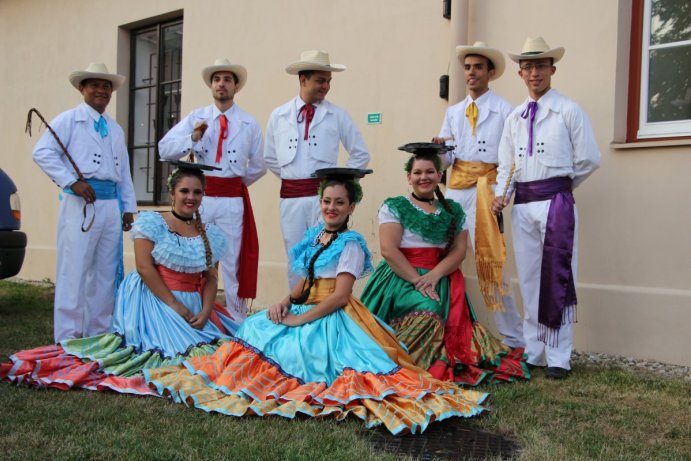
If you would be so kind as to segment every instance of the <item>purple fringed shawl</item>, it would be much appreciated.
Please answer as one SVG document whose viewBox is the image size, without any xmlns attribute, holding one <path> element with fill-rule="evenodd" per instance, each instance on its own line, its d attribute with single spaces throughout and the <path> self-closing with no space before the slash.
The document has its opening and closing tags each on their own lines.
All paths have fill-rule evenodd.
<svg viewBox="0 0 691 461">
<path fill-rule="evenodd" d="M 567 177 L 557 177 L 543 180 L 517 183 L 514 204 L 519 204 L 537 201 L 551 200 L 548 213 L 542 259 L 538 313 L 539 330 L 538 339 L 553 347 L 558 344 L 558 335 L 561 325 L 576 322 L 575 313 L 577 301 L 573 273 L 571 267 L 575 229 L 575 203 L 572 193 L 572 180 Z"/>
</svg>

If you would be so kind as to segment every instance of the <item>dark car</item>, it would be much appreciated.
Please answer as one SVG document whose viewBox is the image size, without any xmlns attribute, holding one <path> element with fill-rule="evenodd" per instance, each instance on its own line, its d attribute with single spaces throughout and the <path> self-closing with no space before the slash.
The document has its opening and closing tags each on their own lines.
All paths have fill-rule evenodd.
<svg viewBox="0 0 691 461">
<path fill-rule="evenodd" d="M 20 270 L 24 259 L 27 242 L 26 234 L 20 231 L 21 211 L 20 202 L 16 187 L 14 183 L 4 171 L 0 168 L 0 279 L 2 279 L 16 275 Z"/>
</svg>

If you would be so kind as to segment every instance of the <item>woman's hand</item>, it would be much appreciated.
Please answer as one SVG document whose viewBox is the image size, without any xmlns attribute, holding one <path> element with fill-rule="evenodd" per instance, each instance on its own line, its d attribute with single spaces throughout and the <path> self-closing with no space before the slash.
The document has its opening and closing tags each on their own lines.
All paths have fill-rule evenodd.
<svg viewBox="0 0 691 461">
<path fill-rule="evenodd" d="M 182 317 L 182 318 L 188 322 L 194 317 L 191 311 L 183 304 L 176 299 L 168 306 L 171 308 Z"/>
<path fill-rule="evenodd" d="M 273 305 L 267 309 L 267 317 L 275 324 L 280 324 L 289 313 L 289 309 L 287 305 L 280 303 L 278 303 Z"/>
<path fill-rule="evenodd" d="M 440 277 L 432 270 L 423 275 L 419 277 L 415 283 L 415 289 L 425 296 L 436 301 L 441 299 L 436 291 L 436 287 L 440 279 Z"/>
<path fill-rule="evenodd" d="M 202 310 L 201 312 L 197 314 L 192 316 L 188 321 L 191 326 L 196 329 L 202 329 L 205 325 L 210 317 L 211 311 Z"/>
<path fill-rule="evenodd" d="M 303 324 L 300 317 L 295 315 L 291 313 L 288 313 L 283 319 L 280 323 L 287 326 L 292 327 L 294 327 L 299 326 Z"/>
</svg>

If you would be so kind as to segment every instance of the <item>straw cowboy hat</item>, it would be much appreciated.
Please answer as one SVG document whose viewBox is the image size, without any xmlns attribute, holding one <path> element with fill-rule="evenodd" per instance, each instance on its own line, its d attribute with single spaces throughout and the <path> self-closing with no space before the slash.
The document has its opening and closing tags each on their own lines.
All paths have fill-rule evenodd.
<svg viewBox="0 0 691 461">
<path fill-rule="evenodd" d="M 496 49 L 488 47 L 486 43 L 481 41 L 476 41 L 472 46 L 462 45 L 456 47 L 456 51 L 461 64 L 463 64 L 464 60 L 467 55 L 480 55 L 485 57 L 493 63 L 495 71 L 494 75 L 490 79 L 490 81 L 499 78 L 503 73 L 505 69 L 505 61 L 502 52 Z"/>
<path fill-rule="evenodd" d="M 68 78 L 70 82 L 75 88 L 79 90 L 81 82 L 87 79 L 100 79 L 110 81 L 112 85 L 112 90 L 115 91 L 123 84 L 126 78 L 125 76 L 117 74 L 110 74 L 104 63 L 90 63 L 88 67 L 84 70 L 76 70 L 71 72 Z"/>
<path fill-rule="evenodd" d="M 554 63 L 560 60 L 564 54 L 565 51 L 564 47 L 553 48 L 550 50 L 549 46 L 542 37 L 526 39 L 520 54 L 507 53 L 514 62 L 518 62 L 522 60 L 530 60 L 548 58 L 552 58 Z"/>
<path fill-rule="evenodd" d="M 206 85 L 211 87 L 211 80 L 214 73 L 224 71 L 233 73 L 237 77 L 236 92 L 241 91 L 247 80 L 247 72 L 245 67 L 237 64 L 231 64 L 227 58 L 219 58 L 215 60 L 214 65 L 203 68 L 201 74 Z"/>
<path fill-rule="evenodd" d="M 286 72 L 292 75 L 296 75 L 301 71 L 305 71 L 309 70 L 316 71 L 339 72 L 346 70 L 346 66 L 339 64 L 331 64 L 327 52 L 316 50 L 312 50 L 302 52 L 299 61 L 290 64 L 285 68 Z"/>
</svg>

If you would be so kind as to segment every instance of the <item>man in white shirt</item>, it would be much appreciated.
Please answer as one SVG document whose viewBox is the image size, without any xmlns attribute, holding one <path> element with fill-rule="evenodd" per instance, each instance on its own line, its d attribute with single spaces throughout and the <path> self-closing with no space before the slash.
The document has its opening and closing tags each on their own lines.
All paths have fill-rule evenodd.
<svg viewBox="0 0 691 461">
<path fill-rule="evenodd" d="M 213 104 L 194 110 L 171 129 L 159 142 L 159 155 L 166 160 L 177 160 L 191 153 L 198 163 L 218 168 L 206 173 L 206 187 L 201 209 L 202 221 L 216 224 L 227 236 L 230 244 L 227 252 L 220 261 L 227 307 L 238 320 L 243 320 L 247 312 L 247 300 L 256 297 L 258 261 L 258 242 L 256 228 L 248 191 L 248 187 L 264 175 L 266 170 L 262 155 L 262 135 L 260 125 L 254 117 L 244 111 L 234 103 L 235 94 L 241 90 L 247 81 L 247 71 L 243 66 L 231 63 L 228 59 L 217 59 L 213 65 L 205 67 L 202 71 L 203 82 L 211 89 Z"/>
<path fill-rule="evenodd" d="M 556 70 L 555 64 L 564 54 L 564 47 L 550 49 L 543 38 L 527 39 L 520 54 L 508 54 L 519 66 L 519 74 L 528 89 L 528 98 L 510 114 L 506 120 L 499 148 L 499 162 L 498 185 L 511 184 L 505 197 L 500 195 L 492 203 L 493 211 L 500 212 L 509 202 L 509 198 L 515 189 L 512 223 L 515 255 L 524 308 L 524 335 L 529 366 L 547 367 L 546 378 L 563 379 L 569 374 L 573 339 L 573 326 L 577 301 L 575 289 L 578 251 L 578 216 L 571 190 L 578 186 L 599 166 L 601 157 L 589 119 L 577 104 L 551 89 L 551 78 Z"/>
<path fill-rule="evenodd" d="M 513 348 L 524 347 L 521 317 L 510 289 L 510 281 L 503 268 L 506 253 L 497 229 L 489 229 L 496 224 L 488 206 L 494 198 L 493 187 L 496 183 L 498 148 L 505 120 L 512 108 L 508 102 L 490 90 L 489 82 L 498 79 L 504 72 L 505 64 L 502 52 L 489 47 L 483 42 L 477 42 L 470 46 L 459 46 L 455 49 L 463 66 L 467 95 L 465 99 L 447 109 L 442 127 L 438 136 L 432 142 L 455 144 L 455 149 L 446 154 L 443 168 L 452 167 L 445 196 L 459 203 L 466 214 L 466 224 L 470 234 L 470 243 L 476 255 L 476 262 L 479 284 L 488 309 L 493 311 L 498 331 L 504 336 L 504 343 Z M 483 205 L 478 208 L 478 198 Z M 487 235 L 493 231 L 495 235 Z"/>
<path fill-rule="evenodd" d="M 302 239 L 305 231 L 317 223 L 320 215 L 318 193 L 319 179 L 310 177 L 315 170 L 337 166 L 339 144 L 343 144 L 349 156 L 346 167 L 364 169 L 368 164 L 370 156 L 361 134 L 346 111 L 325 99 L 330 89 L 332 73 L 344 71 L 346 66 L 330 63 L 329 54 L 323 51 L 313 50 L 302 52 L 300 60 L 286 66 L 286 73 L 299 76 L 299 95 L 273 111 L 267 124 L 264 157 L 267 166 L 281 181 L 280 223 L 286 251 L 290 256 L 290 249 Z M 290 271 L 292 264 L 289 257 L 288 279 L 291 289 L 300 277 Z"/>
<path fill-rule="evenodd" d="M 113 93 L 126 81 L 124 76 L 110 73 L 104 64 L 91 63 L 86 70 L 70 72 L 69 81 L 83 95 L 84 103 L 57 116 L 49 124 L 66 148 L 77 169 L 76 170 L 51 132 L 45 131 L 33 150 L 33 159 L 64 193 L 61 200 L 57 240 L 57 261 L 54 312 L 54 341 L 93 336 L 108 331 L 114 306 L 115 293 L 122 271 L 122 231 L 129 231 L 136 211 L 136 202 L 123 130 L 105 111 Z"/>
</svg>

